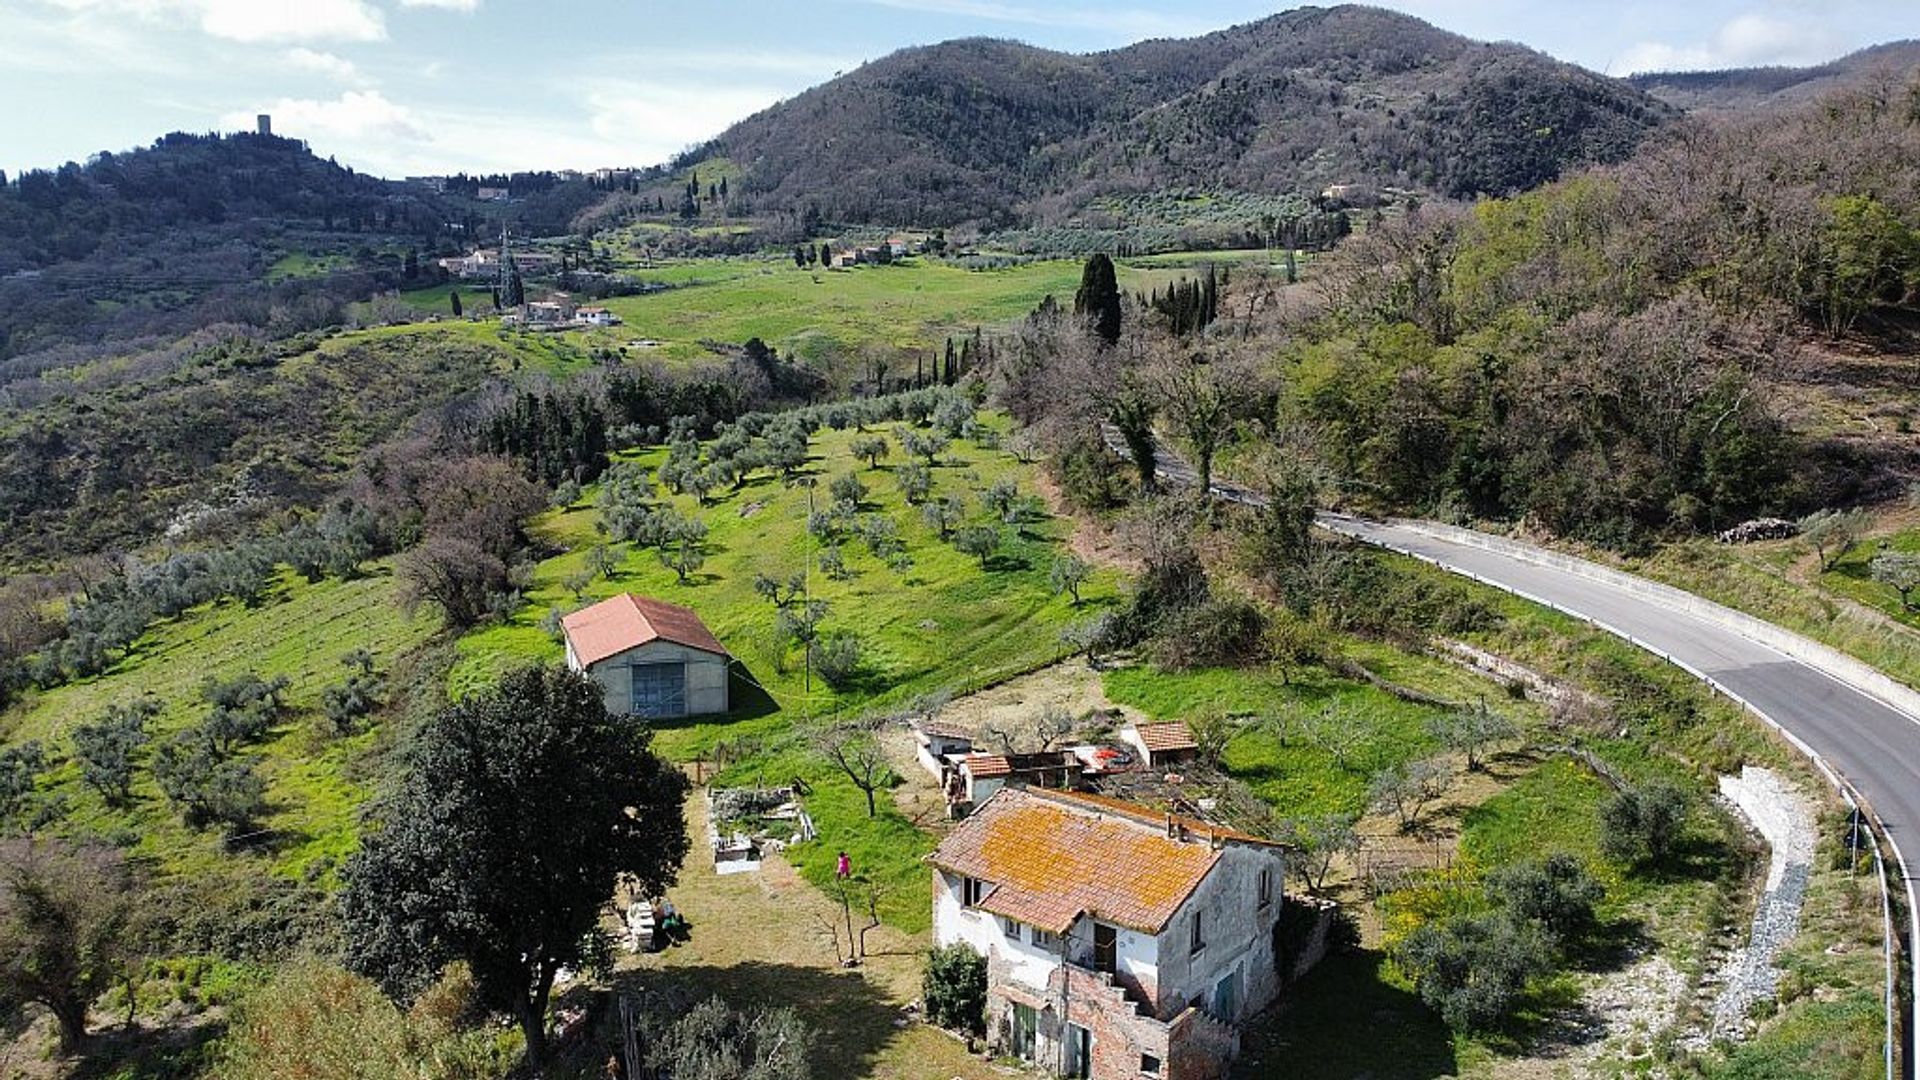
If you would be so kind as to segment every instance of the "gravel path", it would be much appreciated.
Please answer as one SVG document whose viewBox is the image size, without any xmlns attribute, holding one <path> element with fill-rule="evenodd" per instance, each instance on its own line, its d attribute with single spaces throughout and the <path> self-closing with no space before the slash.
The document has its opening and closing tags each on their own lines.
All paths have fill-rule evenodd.
<svg viewBox="0 0 1920 1080">
<path fill-rule="evenodd" d="M 1748 1031 L 1748 1012 L 1755 1003 L 1773 999 L 1779 974 L 1773 960 L 1796 934 L 1815 851 L 1817 832 L 1813 808 L 1794 785 L 1768 769 L 1748 765 L 1739 776 L 1720 777 L 1721 797 L 1734 807 L 1768 843 L 1771 853 L 1765 890 L 1756 907 L 1747 948 L 1733 953 L 1706 981 L 1720 986 L 1707 1031 L 1688 1041 L 1698 1044 L 1743 1037 Z"/>
</svg>

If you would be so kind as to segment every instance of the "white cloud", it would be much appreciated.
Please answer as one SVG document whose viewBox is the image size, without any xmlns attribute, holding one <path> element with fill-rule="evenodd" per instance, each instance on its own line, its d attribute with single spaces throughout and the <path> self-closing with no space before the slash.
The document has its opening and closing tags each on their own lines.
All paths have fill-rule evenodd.
<svg viewBox="0 0 1920 1080">
<path fill-rule="evenodd" d="M 781 90 L 764 87 L 740 86 L 703 86 L 678 83 L 599 80 L 588 85 L 589 125 L 594 134 L 614 146 L 633 147 L 620 160 L 660 161 L 687 146 L 714 136 L 735 121 L 760 110 L 788 95 Z"/>
<path fill-rule="evenodd" d="M 246 43 L 284 43 L 325 40 L 370 41 L 386 38 L 384 14 L 365 0 L 50 0 L 56 6 L 72 12 L 137 17 L 154 23 L 189 21 L 210 36 Z"/>
<path fill-rule="evenodd" d="M 312 141 L 339 140 L 370 145 L 431 142 L 431 134 L 411 109 L 391 101 L 378 91 L 347 91 L 334 100 L 283 98 L 257 108 L 230 112 L 219 119 L 223 129 L 252 129 L 254 113 L 271 113 L 277 133 Z"/>
<path fill-rule="evenodd" d="M 354 63 L 350 60 L 333 53 L 309 49 L 305 47 L 294 47 L 285 52 L 284 57 L 287 63 L 298 69 L 324 75 L 344 83 L 357 84 L 363 81 Z"/>
<path fill-rule="evenodd" d="M 480 0 L 399 0 L 402 8 L 433 8 L 473 13 L 480 5 Z"/>
<path fill-rule="evenodd" d="M 1609 71 L 1621 75 L 1654 71 L 1686 71 L 1776 65 L 1801 66 L 1822 62 L 1844 50 L 1844 44 L 1832 30 L 1818 21 L 1792 22 L 1757 14 L 1743 14 L 1722 25 L 1709 41 L 1682 45 L 1646 40 L 1632 45 L 1609 65 Z"/>
</svg>

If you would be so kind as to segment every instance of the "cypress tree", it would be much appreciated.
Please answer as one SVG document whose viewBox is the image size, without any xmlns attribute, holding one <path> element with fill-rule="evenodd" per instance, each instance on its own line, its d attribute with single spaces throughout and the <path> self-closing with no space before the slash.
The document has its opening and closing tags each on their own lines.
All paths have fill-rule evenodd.
<svg viewBox="0 0 1920 1080">
<path fill-rule="evenodd" d="M 1097 253 L 1090 257 L 1084 267 L 1082 281 L 1075 296 L 1074 311 L 1075 315 L 1090 323 L 1094 332 L 1101 340 L 1110 345 L 1117 342 L 1121 326 L 1122 307 L 1115 269 L 1110 258 L 1105 253 Z"/>
<path fill-rule="evenodd" d="M 458 290 L 451 290 L 449 295 L 452 314 L 456 317 L 463 316 L 462 304 Z"/>
</svg>

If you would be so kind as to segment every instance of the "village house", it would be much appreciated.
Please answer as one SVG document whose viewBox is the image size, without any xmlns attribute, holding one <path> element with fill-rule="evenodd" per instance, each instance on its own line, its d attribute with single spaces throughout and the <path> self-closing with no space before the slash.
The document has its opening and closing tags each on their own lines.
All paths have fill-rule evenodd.
<svg viewBox="0 0 1920 1080">
<path fill-rule="evenodd" d="M 730 655 L 692 610 L 662 601 L 623 593 L 563 617 L 567 667 L 590 676 L 603 686 L 607 711 L 617 715 L 629 714 L 649 718 L 672 718 L 723 713 L 729 709 Z"/>
<path fill-rule="evenodd" d="M 952 830 L 931 855 L 935 944 L 965 943 L 987 959 L 986 1024 L 990 1046 L 1063 1075 L 1101 1080 L 1213 1080 L 1239 1051 L 1239 1025 L 1262 1010 L 1323 952 L 1332 909 L 1283 896 L 1284 856 L 1280 844 L 1099 795 L 1007 785 Z M 1294 918 L 1282 919 L 1282 910 L 1298 904 Z"/>
<path fill-rule="evenodd" d="M 604 327 L 618 325 L 623 321 L 606 307 L 580 307 L 575 315 L 576 321 L 584 325 Z"/>
</svg>

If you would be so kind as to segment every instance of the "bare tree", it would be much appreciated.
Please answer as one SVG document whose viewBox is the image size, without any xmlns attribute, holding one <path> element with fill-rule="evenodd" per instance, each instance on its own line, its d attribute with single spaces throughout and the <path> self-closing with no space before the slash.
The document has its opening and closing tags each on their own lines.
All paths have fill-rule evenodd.
<svg viewBox="0 0 1920 1080">
<path fill-rule="evenodd" d="M 1309 890 L 1316 895 L 1321 892 L 1333 865 L 1341 857 L 1352 859 L 1358 855 L 1362 841 L 1356 827 L 1357 816 L 1351 814 L 1330 814 L 1291 819 L 1286 825 L 1286 838 L 1296 851 L 1290 865 Z"/>
<path fill-rule="evenodd" d="M 1189 718 L 1188 727 L 1197 747 L 1196 754 L 1198 761 L 1209 768 L 1218 768 L 1228 745 L 1240 733 L 1241 725 L 1236 719 L 1221 711 L 1206 711 Z"/>
<path fill-rule="evenodd" d="M 1507 717 L 1492 711 L 1482 699 L 1478 704 L 1448 711 L 1429 720 L 1427 729 L 1447 748 L 1464 754 L 1468 771 L 1478 771 L 1482 766 L 1481 754 L 1488 748 L 1517 737 L 1520 733 L 1517 725 Z"/>
<path fill-rule="evenodd" d="M 1350 711 L 1335 703 L 1330 703 L 1308 720 L 1305 726 L 1308 739 L 1319 748 L 1333 756 L 1337 767 L 1351 772 L 1353 755 L 1364 741 L 1367 732 Z"/>
<path fill-rule="evenodd" d="M 816 740 L 817 747 L 824 757 L 844 774 L 865 795 L 869 818 L 877 816 L 876 791 L 893 783 L 894 774 L 877 736 L 875 722 L 868 720 L 836 724 L 824 730 Z"/>
</svg>

